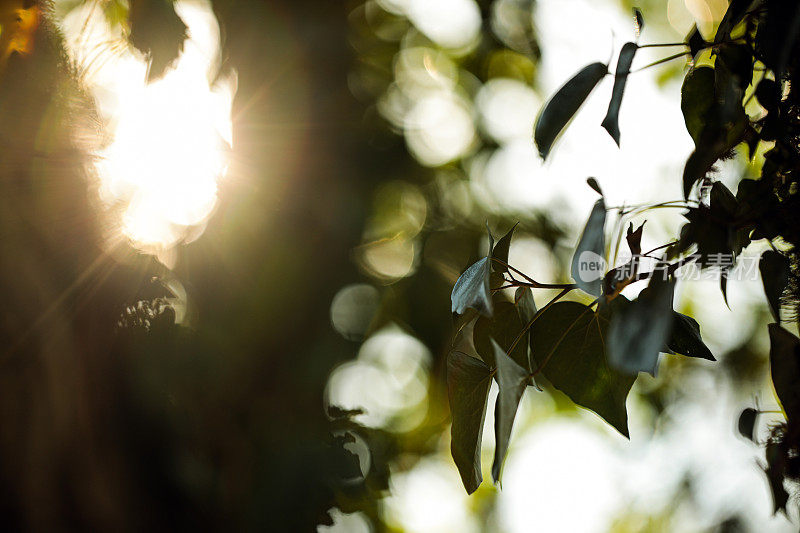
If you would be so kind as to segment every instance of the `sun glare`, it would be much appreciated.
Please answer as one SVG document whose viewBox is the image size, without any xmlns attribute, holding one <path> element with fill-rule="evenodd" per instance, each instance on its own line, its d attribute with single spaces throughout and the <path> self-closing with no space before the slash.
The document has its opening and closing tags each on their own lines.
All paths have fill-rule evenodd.
<svg viewBox="0 0 800 533">
<path fill-rule="evenodd" d="M 101 119 L 109 134 L 109 140 L 95 155 L 94 165 L 100 184 L 100 197 L 115 217 L 113 224 L 135 247 L 158 255 L 199 235 L 216 206 L 219 180 L 225 176 L 232 139 L 231 106 L 236 83 L 233 76 L 221 79 L 216 76 L 220 57 L 219 28 L 209 5 L 204 2 L 176 2 L 176 10 L 187 26 L 189 35 L 183 51 L 172 68 L 159 80 L 146 84 L 147 68 L 145 60 L 129 46 L 119 46 L 121 34 L 110 27 L 104 18 L 87 7 L 65 19 L 65 30 L 75 61 L 86 70 L 86 82 L 96 101 Z"/>
</svg>

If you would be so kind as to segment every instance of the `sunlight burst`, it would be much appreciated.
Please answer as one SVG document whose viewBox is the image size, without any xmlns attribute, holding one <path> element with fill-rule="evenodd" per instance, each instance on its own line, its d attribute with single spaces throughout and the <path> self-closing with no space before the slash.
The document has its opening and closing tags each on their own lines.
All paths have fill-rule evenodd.
<svg viewBox="0 0 800 533">
<path fill-rule="evenodd" d="M 225 175 L 232 140 L 231 107 L 235 86 L 235 76 L 215 80 L 220 61 L 219 28 L 210 7 L 204 2 L 176 2 L 176 10 L 187 26 L 189 35 L 183 51 L 172 68 L 160 79 L 147 85 L 147 66 L 144 58 L 129 46 L 114 46 L 121 40 L 121 33 L 113 29 L 104 18 L 91 11 L 76 14 L 65 21 L 65 29 L 76 63 L 84 68 L 86 81 L 97 103 L 100 116 L 111 140 L 97 151 L 94 166 L 99 179 L 101 200 L 115 214 L 118 231 L 139 249 L 158 254 L 198 236 L 216 206 L 219 180 Z M 70 32 L 70 22 L 80 30 Z"/>
</svg>

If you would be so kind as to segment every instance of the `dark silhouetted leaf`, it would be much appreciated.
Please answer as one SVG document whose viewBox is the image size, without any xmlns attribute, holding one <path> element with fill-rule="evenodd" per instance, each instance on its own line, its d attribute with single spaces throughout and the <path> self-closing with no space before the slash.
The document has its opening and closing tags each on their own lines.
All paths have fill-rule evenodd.
<svg viewBox="0 0 800 533">
<path fill-rule="evenodd" d="M 448 357 L 447 366 L 447 381 L 449 401 L 452 415 L 451 436 L 451 453 L 461 476 L 465 488 L 469 494 L 475 491 L 482 481 L 480 454 L 483 427 L 491 378 L 490 368 L 478 359 L 454 350 Z"/>
<path fill-rule="evenodd" d="M 718 181 L 712 185 L 710 196 L 710 203 L 711 215 L 717 217 L 726 221 L 732 219 L 736 214 L 738 210 L 738 201 L 729 189 L 722 182 Z"/>
<path fill-rule="evenodd" d="M 173 0 L 130 0 L 129 22 L 130 28 L 129 38 L 131 43 L 151 61 L 148 71 L 148 81 L 152 81 L 161 77 L 182 52 L 187 35 L 187 27 L 175 11 Z"/>
<path fill-rule="evenodd" d="M 614 315 L 608 333 L 608 360 L 618 370 L 635 376 L 641 371 L 655 375 L 659 356 L 669 337 L 672 327 L 673 314 L 672 304 L 675 280 L 665 280 L 659 275 L 653 275 L 647 288 L 643 290 L 638 299 Z"/>
<path fill-rule="evenodd" d="M 491 342 L 497 364 L 496 378 L 499 386 L 499 391 L 495 408 L 495 433 L 496 439 L 494 459 L 492 469 L 492 476 L 495 483 L 499 482 L 502 466 L 507 452 L 513 424 L 520 400 L 528 383 L 529 372 L 512 360 L 493 339 Z"/>
<path fill-rule="evenodd" d="M 495 367 L 494 354 L 492 347 L 492 340 L 496 341 L 508 354 L 515 361 L 524 368 L 529 368 L 528 357 L 528 348 L 525 341 L 528 337 L 523 337 L 509 353 L 509 349 L 523 329 L 525 324 L 516 305 L 506 301 L 496 301 L 500 298 L 496 296 L 494 318 L 481 317 L 477 320 L 473 329 L 473 340 L 476 350 L 482 359 L 491 367 Z"/>
<path fill-rule="evenodd" d="M 630 303 L 623 297 L 619 296 L 597 314 L 589 307 L 576 302 L 559 302 L 544 311 L 533 325 L 531 335 L 532 356 L 538 368 L 554 387 L 564 393 L 575 403 L 595 412 L 625 436 L 629 436 L 627 424 L 626 398 L 636 378 L 618 372 L 609 366 L 606 355 L 605 343 L 610 317 Z"/>
<path fill-rule="evenodd" d="M 800 339 L 777 324 L 769 324 L 770 346 L 770 361 L 772 381 L 779 400 L 790 424 L 799 420 L 800 410 L 800 389 L 797 385 L 800 380 Z"/>
<path fill-rule="evenodd" d="M 626 241 L 628 245 L 630 251 L 632 255 L 641 255 L 641 241 L 643 234 L 643 229 L 645 222 L 644 222 L 635 230 L 633 230 L 633 225 L 634 224 L 630 223 L 626 233 Z"/>
<path fill-rule="evenodd" d="M 773 498 L 774 508 L 774 515 L 781 511 L 786 511 L 789 495 L 783 484 L 785 476 L 786 464 L 786 460 L 781 448 L 780 442 L 768 442 L 765 452 L 767 463 L 765 471 Z"/>
<path fill-rule="evenodd" d="M 716 32 L 713 44 L 718 45 L 723 42 L 729 40 L 731 31 L 741 22 L 749 7 L 753 2 L 753 0 L 731 0 L 727 10 Z"/>
<path fill-rule="evenodd" d="M 597 178 L 592 177 L 588 177 L 590 178 L 587 178 L 587 184 L 594 190 L 599 194 L 602 196 L 604 196 L 601 188 L 599 184 L 596 179 Z"/>
<path fill-rule="evenodd" d="M 788 258 L 781 253 L 771 250 L 763 252 L 759 262 L 759 268 L 766 296 L 771 310 L 776 322 L 780 322 L 781 297 L 788 284 L 790 269 Z"/>
<path fill-rule="evenodd" d="M 598 62 L 586 66 L 560 88 L 545 106 L 537 119 L 534 130 L 534 140 L 541 156 L 544 160 L 549 153 L 555 140 L 575 114 L 594 88 L 607 73 L 608 65 Z"/>
<path fill-rule="evenodd" d="M 697 146 L 698 145 L 708 116 L 709 110 L 713 104 L 715 96 L 714 86 L 715 80 L 714 68 L 706 66 L 691 69 L 683 81 L 681 92 L 681 106 L 687 130 Z"/>
<path fill-rule="evenodd" d="M 513 237 L 513 234 L 518 224 L 514 224 L 510 230 L 501 238 L 497 242 L 492 251 L 492 258 L 498 259 L 507 265 L 511 241 Z M 507 272 L 509 268 L 499 263 L 493 261 L 492 268 L 498 272 Z"/>
<path fill-rule="evenodd" d="M 620 134 L 618 122 L 619 113 L 624 92 L 628 76 L 632 62 L 638 47 L 635 43 L 629 42 L 624 44 L 620 52 L 616 67 L 615 78 L 612 95 L 606 115 L 602 123 L 602 127 L 609 133 L 619 147 L 620 141 Z"/>
<path fill-rule="evenodd" d="M 769 79 L 762 79 L 756 88 L 755 95 L 760 105 L 765 108 L 768 112 L 773 113 L 777 111 L 778 106 L 780 99 L 780 90 L 776 81 Z"/>
<path fill-rule="evenodd" d="M 695 58 L 699 52 L 708 46 L 708 44 L 703 38 L 696 26 L 695 25 L 687 36 L 685 40 L 686 43 L 689 47 L 692 58 Z"/>
<path fill-rule="evenodd" d="M 738 432 L 744 437 L 755 442 L 754 433 L 756 420 L 758 415 L 758 411 L 752 408 L 745 408 L 740 414 L 738 421 Z"/>
<path fill-rule="evenodd" d="M 706 176 L 716 162 L 743 139 L 749 122 L 742 104 L 741 78 L 732 71 L 726 61 L 718 60 L 715 64 L 716 68 L 704 67 L 695 68 L 687 74 L 683 84 L 681 106 L 687 128 L 695 143 L 695 149 L 687 160 L 683 175 L 684 197 L 688 196 L 694 184 L 697 180 Z"/>
<path fill-rule="evenodd" d="M 725 304 L 730 310 L 730 307 L 727 296 L 727 291 L 728 275 L 727 270 L 720 270 L 720 288 L 723 298 Z"/>
<path fill-rule="evenodd" d="M 638 7 L 634 7 L 633 12 L 635 28 L 635 33 L 637 38 L 639 37 L 644 28 L 645 23 L 642 12 Z"/>
<path fill-rule="evenodd" d="M 700 327 L 697 321 L 691 317 L 678 312 L 673 312 L 673 319 L 671 332 L 666 344 L 667 349 L 674 353 L 690 357 L 704 359 L 712 361 L 716 360 L 710 350 L 704 343 L 701 336 Z"/>
<path fill-rule="evenodd" d="M 605 266 L 604 256 L 605 248 L 604 228 L 606 215 L 605 201 L 601 198 L 595 203 L 573 256 L 571 267 L 571 274 L 578 287 L 589 294 L 596 296 L 600 296 L 602 289 L 602 282 Z"/>
</svg>

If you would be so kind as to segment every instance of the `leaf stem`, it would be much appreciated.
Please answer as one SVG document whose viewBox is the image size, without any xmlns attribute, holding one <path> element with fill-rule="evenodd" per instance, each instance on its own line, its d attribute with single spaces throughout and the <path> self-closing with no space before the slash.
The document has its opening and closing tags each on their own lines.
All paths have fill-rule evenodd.
<svg viewBox="0 0 800 533">
<path fill-rule="evenodd" d="M 540 283 L 525 274 L 502 260 L 492 257 L 491 260 L 503 266 L 517 274 L 523 277 L 526 281 L 524 282 L 513 280 L 513 275 L 511 283 L 517 283 L 513 286 L 521 286 L 542 289 L 572 289 L 578 287 L 574 284 L 560 284 Z"/>
<path fill-rule="evenodd" d="M 690 47 L 686 42 L 677 42 L 675 43 L 653 43 L 649 44 L 639 45 L 639 48 L 643 48 L 664 47 L 674 47 L 681 46 Z"/>
<path fill-rule="evenodd" d="M 690 54 L 687 50 L 661 59 L 656 61 L 634 70 L 632 70 L 628 73 L 634 73 L 639 72 L 644 70 L 658 65 L 681 57 Z"/>
</svg>

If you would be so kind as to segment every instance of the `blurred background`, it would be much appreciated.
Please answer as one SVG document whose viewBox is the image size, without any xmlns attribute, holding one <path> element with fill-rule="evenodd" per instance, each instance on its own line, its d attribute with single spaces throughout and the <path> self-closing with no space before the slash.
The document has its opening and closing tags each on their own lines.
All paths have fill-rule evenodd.
<svg viewBox="0 0 800 533">
<path fill-rule="evenodd" d="M 514 429 L 502 489 L 486 482 L 468 498 L 449 453 L 449 411 L 443 370 L 454 330 L 449 295 L 457 276 L 487 250 L 486 222 L 497 238 L 519 221 L 509 263 L 543 282 L 565 282 L 574 245 L 596 196 L 584 180 L 595 175 L 610 206 L 638 206 L 681 199 L 680 174 L 693 145 L 680 111 L 680 87 L 687 64 L 683 58 L 630 76 L 620 119 L 620 149 L 600 126 L 612 88 L 607 78 L 591 96 L 544 164 L 530 140 L 534 119 L 546 99 L 585 64 L 615 57 L 624 42 L 635 39 L 633 2 L 614 0 L 379 0 L 336 2 L 308 0 L 180 0 L 173 5 L 155 0 L 3 0 L 0 40 L 0 266 L 3 289 L 0 374 L 0 511 L 9 530 L 105 529 L 396 532 L 651 531 L 795 531 L 784 515 L 774 516 L 760 447 L 736 434 L 736 418 L 743 407 L 777 408 L 768 376 L 766 327 L 769 314 L 758 277 L 729 283 L 727 307 L 715 279 L 680 283 L 676 309 L 696 317 L 718 363 L 664 356 L 658 377 L 640 376 L 629 398 L 630 442 L 558 393 L 526 391 Z M 680 42 L 695 25 L 709 37 L 727 9 L 725 0 L 643 0 L 641 43 Z M 612 234 L 646 219 L 644 249 L 672 241 L 683 222 L 678 209 L 635 209 L 624 217 L 610 217 Z M 757 176 L 762 157 L 728 159 L 718 173 L 732 191 L 742 177 Z M 484 421 L 483 464 L 490 464 L 494 449 L 492 408 Z M 637 53 L 634 68 L 669 55 L 671 49 L 649 48 Z M 767 437 L 771 414 L 759 418 L 758 435 Z M 553 295 L 541 290 L 534 295 L 540 308 Z"/>
</svg>

